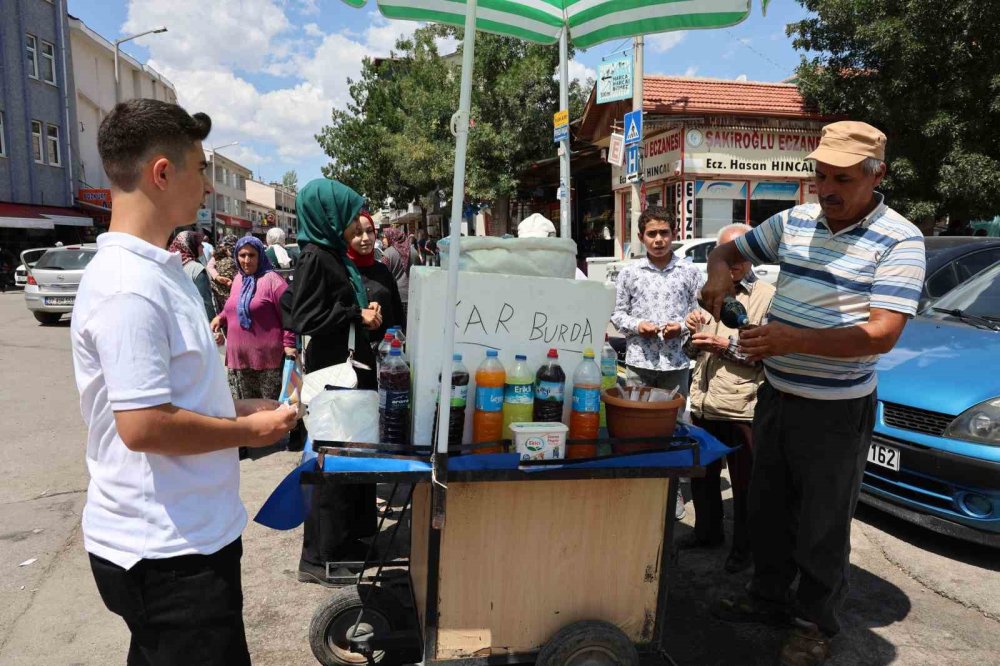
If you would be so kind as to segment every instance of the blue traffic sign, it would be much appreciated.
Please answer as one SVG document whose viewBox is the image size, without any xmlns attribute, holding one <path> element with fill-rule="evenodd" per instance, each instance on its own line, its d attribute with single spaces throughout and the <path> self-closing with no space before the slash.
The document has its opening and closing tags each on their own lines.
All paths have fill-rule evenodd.
<svg viewBox="0 0 1000 666">
<path fill-rule="evenodd" d="M 632 144 L 641 143 L 643 126 L 642 115 L 642 110 L 637 110 L 625 114 L 624 121 L 624 142 L 627 147 Z"/>
<path fill-rule="evenodd" d="M 629 182 L 634 182 L 638 180 L 641 167 L 640 148 L 639 144 L 625 146 L 625 164 L 626 180 Z"/>
<path fill-rule="evenodd" d="M 554 128 L 554 142 L 558 143 L 564 140 L 569 140 L 569 128 L 567 124 L 563 126 Z"/>
</svg>

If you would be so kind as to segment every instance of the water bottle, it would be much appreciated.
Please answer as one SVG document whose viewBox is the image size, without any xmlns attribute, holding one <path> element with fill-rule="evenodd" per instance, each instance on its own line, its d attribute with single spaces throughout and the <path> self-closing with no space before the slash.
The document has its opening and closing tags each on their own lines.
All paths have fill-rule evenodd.
<svg viewBox="0 0 1000 666">
<path fill-rule="evenodd" d="M 485 359 L 476 371 L 476 395 L 473 425 L 473 443 L 500 441 L 502 439 L 504 390 L 506 374 L 504 366 L 500 363 L 497 350 L 488 350 Z M 475 453 L 498 453 L 502 451 L 499 446 L 479 449 Z"/>
<path fill-rule="evenodd" d="M 507 371 L 505 384 L 503 412 L 503 438 L 512 439 L 513 435 L 510 429 L 510 423 L 531 422 L 533 417 L 534 395 L 534 387 L 535 377 L 529 366 L 525 355 L 516 355 L 514 365 Z"/>
<path fill-rule="evenodd" d="M 449 420 L 448 446 L 456 446 L 462 444 L 466 412 L 470 375 L 463 363 L 461 354 L 454 354 L 451 387 L 451 406 Z M 438 430 L 438 411 L 435 411 L 434 436 L 436 442 Z"/>
<path fill-rule="evenodd" d="M 402 357 L 401 345 L 398 340 L 394 340 L 387 358 L 378 372 L 379 396 L 379 436 L 382 443 L 405 446 L 410 444 L 410 369 Z"/>
<path fill-rule="evenodd" d="M 547 356 L 548 361 L 540 367 L 536 374 L 535 387 L 535 397 L 533 417 L 535 422 L 562 422 L 566 376 L 558 361 L 558 353 L 556 349 L 550 349 Z"/>
<path fill-rule="evenodd" d="M 602 377 L 601 370 L 595 361 L 594 351 L 590 348 L 586 348 L 583 353 L 583 359 L 574 372 L 573 383 L 572 409 L 569 427 L 569 438 L 595 440 L 598 436 L 599 424 L 600 396 Z M 596 457 L 597 450 L 596 443 L 585 445 L 576 445 L 567 449 L 567 457 L 572 458 Z"/>
<path fill-rule="evenodd" d="M 609 337 L 606 333 L 604 344 L 602 348 L 600 365 L 602 377 L 601 386 L 602 390 L 608 389 L 614 387 L 617 383 L 617 366 L 618 358 L 617 353 L 611 345 L 609 341 Z M 605 406 L 602 400 L 600 407 L 600 428 L 606 428 L 606 415 Z"/>
</svg>

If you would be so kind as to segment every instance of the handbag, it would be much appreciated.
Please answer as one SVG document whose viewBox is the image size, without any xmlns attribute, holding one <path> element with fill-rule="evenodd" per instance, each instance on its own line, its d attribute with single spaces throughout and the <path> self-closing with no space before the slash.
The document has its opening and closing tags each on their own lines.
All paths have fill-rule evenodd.
<svg viewBox="0 0 1000 666">
<path fill-rule="evenodd" d="M 357 323 L 350 327 L 348 342 L 348 358 L 342 363 L 326 367 L 304 375 L 301 396 L 302 402 L 306 405 L 329 386 L 340 388 L 353 389 L 357 387 L 358 379 L 355 368 L 370 369 L 367 365 L 360 363 L 354 359 Z"/>
</svg>

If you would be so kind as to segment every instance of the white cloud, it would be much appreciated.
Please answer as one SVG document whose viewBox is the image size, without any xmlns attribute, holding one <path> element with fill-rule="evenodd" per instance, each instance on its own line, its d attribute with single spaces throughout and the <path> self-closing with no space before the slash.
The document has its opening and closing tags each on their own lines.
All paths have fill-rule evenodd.
<svg viewBox="0 0 1000 666">
<path fill-rule="evenodd" d="M 690 66 L 684 71 L 684 76 L 689 77 L 696 76 L 699 68 L 696 66 Z"/>
<path fill-rule="evenodd" d="M 436 37 L 434 40 L 436 46 L 439 54 L 444 56 L 456 53 L 461 43 L 458 39 L 449 36 L 447 37 Z"/>
<path fill-rule="evenodd" d="M 293 0 L 292 5 L 298 12 L 304 15 L 316 15 L 320 13 L 320 10 L 317 4 L 317 0 Z"/>
<path fill-rule="evenodd" d="M 596 80 L 597 76 L 597 72 L 593 69 L 581 63 L 574 59 L 571 59 L 568 65 L 568 72 L 570 80 L 578 79 L 582 83 L 589 79 Z"/>
<path fill-rule="evenodd" d="M 646 46 L 650 47 L 652 51 L 659 53 L 663 53 L 672 49 L 682 42 L 686 38 L 687 33 L 683 31 L 676 31 L 672 32 L 660 33 L 646 36 L 644 41 Z"/>
<path fill-rule="evenodd" d="M 324 34 L 320 27 L 315 23 L 309 23 L 302 27 L 306 35 L 313 37 L 323 37 Z"/>
</svg>

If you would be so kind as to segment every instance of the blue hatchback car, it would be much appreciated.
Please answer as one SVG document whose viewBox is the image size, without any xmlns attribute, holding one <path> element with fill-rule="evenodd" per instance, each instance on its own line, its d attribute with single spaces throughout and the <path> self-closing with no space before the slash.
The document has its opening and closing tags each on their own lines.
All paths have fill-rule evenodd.
<svg viewBox="0 0 1000 666">
<path fill-rule="evenodd" d="M 989 545 L 1000 546 L 1000 262 L 940 298 L 908 323 L 894 350 L 881 358 L 878 367 L 878 410 L 873 440 L 863 481 L 861 501 L 938 532 Z"/>
</svg>

